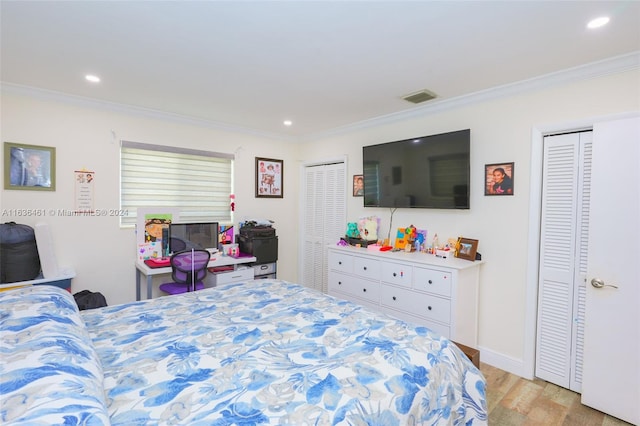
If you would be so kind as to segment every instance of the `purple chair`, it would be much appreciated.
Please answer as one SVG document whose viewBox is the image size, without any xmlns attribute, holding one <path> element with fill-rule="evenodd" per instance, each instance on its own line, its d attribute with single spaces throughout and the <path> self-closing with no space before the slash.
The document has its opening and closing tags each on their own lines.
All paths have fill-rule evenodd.
<svg viewBox="0 0 640 426">
<path fill-rule="evenodd" d="M 173 295 L 203 289 L 204 287 L 203 281 L 207 273 L 207 267 L 211 256 L 209 251 L 201 249 L 192 249 L 178 252 L 173 254 L 170 259 L 170 263 L 172 268 L 172 276 L 173 282 L 160 284 L 159 288 L 166 293 Z"/>
</svg>

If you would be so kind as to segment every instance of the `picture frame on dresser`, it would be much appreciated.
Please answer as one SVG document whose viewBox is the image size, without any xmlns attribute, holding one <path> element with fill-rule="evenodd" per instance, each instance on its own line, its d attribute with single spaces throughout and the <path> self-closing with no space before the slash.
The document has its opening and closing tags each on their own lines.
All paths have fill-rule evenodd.
<svg viewBox="0 0 640 426">
<path fill-rule="evenodd" d="M 457 242 L 456 246 L 456 250 L 455 257 L 466 260 L 475 261 L 479 240 L 460 237 Z"/>
</svg>

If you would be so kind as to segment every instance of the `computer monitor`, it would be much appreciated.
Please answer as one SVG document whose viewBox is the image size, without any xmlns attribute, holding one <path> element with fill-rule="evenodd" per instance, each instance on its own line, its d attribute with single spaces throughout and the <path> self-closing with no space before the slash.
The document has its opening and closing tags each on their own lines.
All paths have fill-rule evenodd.
<svg viewBox="0 0 640 426">
<path fill-rule="evenodd" d="M 197 249 L 204 249 L 213 251 L 218 249 L 218 238 L 219 226 L 218 222 L 202 222 L 198 223 L 171 223 L 169 227 L 169 239 L 168 252 L 173 253 L 184 250 Z"/>
</svg>

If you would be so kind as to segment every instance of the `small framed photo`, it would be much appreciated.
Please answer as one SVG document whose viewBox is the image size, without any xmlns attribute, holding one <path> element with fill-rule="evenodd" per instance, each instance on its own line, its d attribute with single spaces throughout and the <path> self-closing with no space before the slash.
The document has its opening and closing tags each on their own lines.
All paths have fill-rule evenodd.
<svg viewBox="0 0 640 426">
<path fill-rule="evenodd" d="M 359 197 L 364 196 L 364 190 L 363 175 L 354 175 L 353 178 L 353 196 L 355 197 Z"/>
<path fill-rule="evenodd" d="M 50 147 L 4 142 L 4 188 L 7 190 L 25 190 L 48 191 L 55 191 L 56 185 L 56 169 L 55 147 Z"/>
<path fill-rule="evenodd" d="M 283 198 L 283 160 L 270 159 L 266 158 L 261 158 L 255 157 L 256 167 L 256 187 L 255 198 Z"/>
<path fill-rule="evenodd" d="M 457 241 L 456 245 L 456 249 L 455 256 L 458 258 L 475 261 L 477 250 L 479 240 L 460 237 Z"/>
<path fill-rule="evenodd" d="M 494 195 L 500 196 L 505 195 L 514 195 L 514 162 L 504 163 L 489 164 L 485 165 L 485 196 Z"/>
</svg>

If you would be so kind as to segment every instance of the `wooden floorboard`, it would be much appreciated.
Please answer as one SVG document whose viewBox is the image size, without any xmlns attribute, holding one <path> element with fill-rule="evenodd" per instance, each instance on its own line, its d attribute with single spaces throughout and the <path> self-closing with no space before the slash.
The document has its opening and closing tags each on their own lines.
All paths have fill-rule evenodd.
<svg viewBox="0 0 640 426">
<path fill-rule="evenodd" d="M 630 426 L 630 424 L 581 404 L 579 394 L 569 390 L 539 379 L 527 380 L 481 362 L 480 368 L 487 381 L 487 402 L 490 426 Z"/>
</svg>

